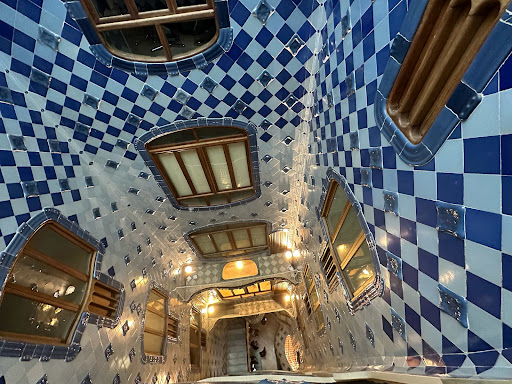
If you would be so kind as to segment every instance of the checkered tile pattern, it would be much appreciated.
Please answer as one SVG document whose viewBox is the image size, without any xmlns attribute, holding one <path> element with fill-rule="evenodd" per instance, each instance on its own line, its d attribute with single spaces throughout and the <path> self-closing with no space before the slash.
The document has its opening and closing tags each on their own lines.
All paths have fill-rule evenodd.
<svg viewBox="0 0 512 384">
<path fill-rule="evenodd" d="M 509 58 L 485 89 L 482 103 L 465 122 L 459 125 L 431 162 L 421 167 L 410 167 L 401 161 L 375 124 L 373 99 L 389 56 L 390 45 L 407 11 L 407 3 L 403 1 L 355 1 L 349 2 L 325 1 L 325 24 L 320 33 L 323 45 L 319 55 L 319 71 L 315 76 L 314 100 L 309 148 L 313 180 L 325 179 L 326 169 L 330 167 L 345 176 L 363 208 L 364 214 L 377 243 L 386 288 L 382 297 L 374 300 L 367 309 L 349 317 L 341 288 L 329 296 L 328 304 L 321 293 L 324 315 L 332 321 L 332 329 L 327 331 L 328 338 L 316 344 L 311 364 L 331 360 L 330 344 L 338 347 L 338 339 L 345 348 L 334 348 L 335 360 L 324 367 L 352 366 L 355 370 L 382 364 L 384 369 L 421 374 L 448 374 L 461 377 L 507 378 L 511 376 L 511 325 L 509 303 L 510 246 L 507 234 L 510 229 L 507 153 L 510 129 L 502 129 L 511 120 L 500 109 L 511 99 Z M 440 309 L 439 284 L 467 300 L 469 329 Z M 464 216 L 457 219 L 463 226 L 456 234 L 440 230 L 445 228 L 436 208 L 448 202 Z M 388 269 L 388 252 L 401 260 L 402 277 Z M 320 253 L 318 239 L 322 229 L 312 225 L 311 248 Z M 321 191 L 309 181 L 307 201 L 319 201 Z M 375 348 L 368 339 L 365 322 L 374 334 Z M 349 17 L 349 33 L 344 37 L 343 17 Z M 354 336 L 356 350 L 347 352 L 350 341 L 350 331 Z M 405 326 L 405 341 L 401 336 L 401 320 Z M 306 215 L 304 221 L 315 222 L 312 214 Z M 336 317 L 335 309 L 342 314 Z"/>
<path fill-rule="evenodd" d="M 228 4 L 235 41 L 228 52 L 204 68 L 174 77 L 134 75 L 103 65 L 90 51 L 89 44 L 60 0 L 1 0 L 0 14 L 0 249 L 10 242 L 19 226 L 44 207 L 57 207 L 63 214 L 102 241 L 106 248 L 102 269 L 127 287 L 126 303 L 120 324 L 130 323 L 126 336 L 118 329 L 110 331 L 86 328 L 83 349 L 74 362 L 46 372 L 50 382 L 82 381 L 89 371 L 93 382 L 100 380 L 94 372 L 101 372 L 107 383 L 113 380 L 167 383 L 196 379 L 219 371 L 220 363 L 205 355 L 201 374 L 189 371 L 187 343 L 169 344 L 167 365 L 143 365 L 140 361 L 141 312 L 151 281 L 159 282 L 169 291 L 186 284 L 180 268 L 196 258 L 181 236 L 193 228 L 228 220 L 261 219 L 271 221 L 274 228 L 289 228 L 309 251 L 318 256 L 318 236 L 322 233 L 314 214 L 328 166 L 344 175 L 364 209 L 364 214 L 377 242 L 387 288 L 384 295 L 353 317 L 347 313 L 342 292 L 319 296 L 326 319 L 326 335 L 310 340 L 305 356 L 310 367 L 376 367 L 422 374 L 448 373 L 454 376 L 510 377 L 512 317 L 509 309 L 512 304 L 512 243 L 505 234 L 512 228 L 511 180 L 508 153 L 512 153 L 510 105 L 512 101 L 512 59 L 508 58 L 484 91 L 483 101 L 426 166 L 412 169 L 401 162 L 375 126 L 373 99 L 389 55 L 389 47 L 408 9 L 406 0 L 268 0 L 273 11 L 264 25 L 252 13 L 257 4 L 249 0 L 230 0 Z M 204 215 L 174 210 L 131 143 L 152 128 L 181 119 L 231 117 L 257 125 L 262 196 L 249 204 Z M 437 230 L 436 204 L 440 201 L 465 207 L 464 239 Z M 0 359 L 0 370 L 8 384 L 37 382 L 46 369 L 37 362 L 14 362 L 10 359 Z M 469 329 L 439 309 L 438 283 L 467 299 Z M 270 274 L 287 268 L 281 255 L 260 260 L 260 271 Z M 387 271 L 386 251 L 402 259 L 403 280 Z M 383 190 L 397 194 L 397 215 L 385 211 Z M 173 307 L 183 320 L 188 317 L 188 306 L 174 301 Z M 374 332 L 375 348 L 367 340 L 365 323 Z M 8 136 L 23 136 L 23 146 L 15 145 Z M 400 319 L 405 323 L 405 340 L 398 334 Z M 182 339 L 187 340 L 187 322 L 182 323 Z M 114 353 L 106 360 L 105 351 L 110 344 Z M 316 257 L 307 260 L 318 273 Z"/>
</svg>

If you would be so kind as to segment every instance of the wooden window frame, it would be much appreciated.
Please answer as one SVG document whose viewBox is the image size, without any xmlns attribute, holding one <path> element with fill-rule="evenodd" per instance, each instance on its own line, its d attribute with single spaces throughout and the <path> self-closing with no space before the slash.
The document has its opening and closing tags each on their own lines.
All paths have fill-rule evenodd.
<svg viewBox="0 0 512 384">
<path fill-rule="evenodd" d="M 114 317 L 117 313 L 121 294 L 118 290 L 94 278 L 94 265 L 97 253 L 97 249 L 88 242 L 53 220 L 49 220 L 40 225 L 29 237 L 17 255 L 8 275 L 2 292 L 8 293 L 40 303 L 47 304 L 70 311 L 76 314 L 71 326 L 69 327 L 65 338 L 48 337 L 4 331 L 0 331 L 0 338 L 23 342 L 39 344 L 48 344 L 58 346 L 70 346 L 82 313 L 86 311 L 97 314 L 94 307 L 99 307 L 110 312 Z M 58 270 L 86 283 L 86 289 L 81 304 L 71 303 L 62 299 L 32 290 L 14 283 L 10 283 L 9 279 L 22 255 L 27 256 L 44 263 Z M 31 241 L 36 233 L 44 227 L 49 229 L 89 253 L 88 274 L 79 271 L 32 247 Z M 110 298 L 94 290 L 95 284 L 111 293 Z M 100 296 L 102 300 L 109 300 L 117 304 L 117 306 L 106 305 L 96 298 Z M 99 316 L 112 319 L 112 316 L 105 316 L 100 314 Z M 0 298 L 0 309 L 3 299 L 3 294 Z"/>
<path fill-rule="evenodd" d="M 326 219 L 337 191 L 341 186 L 335 179 L 331 180 L 321 212 L 321 218 L 327 233 L 327 243 L 326 248 L 329 248 L 332 260 L 338 272 L 344 280 L 343 273 L 344 269 L 359 249 L 366 239 L 363 228 L 355 240 L 353 245 L 342 260 L 340 260 L 333 245 L 341 229 L 350 210 L 354 209 L 350 200 L 351 199 L 347 199 L 343 210 L 332 236 L 329 233 L 328 225 Z M 369 277 L 365 283 L 359 287 L 356 291 L 352 292 L 349 288 L 347 284 L 345 284 L 348 293 L 352 302 L 366 289 L 372 284 L 374 275 Z M 334 289 L 337 285 L 331 280 L 332 285 L 329 285 L 330 290 Z M 325 249 L 323 255 L 326 251 Z"/>
<path fill-rule="evenodd" d="M 191 312 L 194 311 L 199 317 L 199 322 L 198 326 L 190 324 L 189 329 L 189 352 L 191 353 L 193 348 L 194 349 L 198 349 L 197 350 L 199 354 L 199 364 L 193 364 L 190 361 L 190 365 L 192 369 L 198 369 L 201 367 L 202 353 L 201 336 L 203 331 L 204 331 L 202 327 L 202 320 L 201 311 L 193 305 L 190 310 Z M 190 343 L 190 335 L 191 335 L 193 331 L 197 331 L 199 334 L 199 344 L 194 344 Z"/>
<path fill-rule="evenodd" d="M 219 36 L 219 25 L 216 15 L 215 0 L 206 0 L 206 4 L 192 6 L 178 7 L 176 0 L 166 0 L 167 9 L 162 9 L 143 12 L 139 12 L 136 5 L 135 0 L 118 0 L 124 2 L 129 13 L 127 14 L 104 17 L 100 17 L 94 5 L 91 0 L 80 0 L 87 16 L 95 29 L 101 42 L 112 54 L 126 59 L 136 61 L 157 62 L 166 62 L 184 59 L 195 55 L 211 47 L 217 40 Z M 165 60 L 146 56 L 145 60 L 141 60 L 142 55 L 136 55 L 114 49 L 108 45 L 102 35 L 102 32 L 131 28 L 142 27 L 144 26 L 154 26 L 161 44 L 165 55 Z M 182 54 L 173 56 L 161 24 L 201 20 L 203 19 L 214 19 L 216 26 L 216 32 L 213 38 L 206 45 Z"/>
<path fill-rule="evenodd" d="M 161 354 L 156 354 L 146 351 L 143 343 L 143 351 L 145 356 L 158 357 L 165 357 L 168 329 L 168 323 L 169 309 L 168 311 L 169 300 L 168 295 L 164 293 L 158 289 L 153 287 L 149 290 L 148 299 L 146 303 L 146 312 L 148 311 L 153 313 L 162 318 L 162 320 L 164 323 L 164 329 L 165 330 L 161 331 L 148 327 L 146 323 L 144 323 L 143 336 L 143 341 L 144 343 L 146 333 L 154 335 L 162 338 L 161 350 Z M 160 312 L 152 309 L 148 307 L 150 294 L 153 293 L 158 296 L 164 299 L 164 311 Z"/>
<path fill-rule="evenodd" d="M 303 272 L 305 289 L 306 291 L 304 300 L 309 320 L 312 316 L 316 325 L 316 329 L 318 334 L 323 334 L 325 330 L 325 323 L 322 306 L 321 307 L 320 299 L 316 290 L 316 286 L 313 274 L 308 264 L 307 263 Z M 320 311 L 322 315 L 322 322 L 320 325 L 317 320 L 318 320 L 316 315 L 317 311 Z M 316 300 L 312 299 L 311 293 L 314 289 L 316 292 Z M 311 278 L 311 283 L 308 283 L 308 276 L 312 277 Z"/>
<path fill-rule="evenodd" d="M 251 160 L 251 151 L 248 132 L 240 128 L 232 126 L 227 128 L 239 130 L 238 134 L 225 136 L 209 139 L 199 139 L 198 129 L 208 129 L 223 128 L 223 126 L 210 127 L 202 126 L 204 127 L 186 128 L 194 133 L 195 141 L 186 142 L 170 145 L 151 145 L 151 141 L 147 142 L 145 146 L 147 152 L 170 189 L 178 204 L 190 199 L 205 198 L 206 205 L 184 207 L 211 207 L 210 198 L 219 195 L 226 195 L 227 204 L 232 203 L 231 198 L 231 193 L 249 191 L 256 193 L 253 171 Z M 211 192 L 198 194 L 187 171 L 179 154 L 181 150 L 196 150 Z M 205 149 L 206 147 L 222 145 L 225 155 L 230 177 L 232 188 L 223 190 L 218 189 L 214 173 Z M 245 143 L 248 170 L 250 179 L 250 185 L 246 187 L 235 188 L 236 182 L 233 167 L 230 158 L 228 144 L 240 143 L 241 142 Z M 157 155 L 167 153 L 173 153 L 187 182 L 192 194 L 180 197 L 166 172 Z M 182 132 L 185 130 L 179 130 L 165 134 L 170 135 Z M 243 199 L 234 201 L 242 201 L 247 199 Z"/>
<path fill-rule="evenodd" d="M 211 229 L 198 230 L 188 234 L 188 235 L 199 255 L 206 259 L 227 258 L 227 259 L 232 258 L 249 255 L 258 252 L 262 252 L 270 249 L 270 241 L 268 228 L 268 224 L 264 222 L 251 222 L 253 223 L 241 224 L 229 224 L 211 227 Z M 200 236 L 204 236 L 206 235 L 209 237 L 216 251 L 215 253 L 202 253 L 200 248 L 194 239 Z M 259 227 L 265 227 L 265 234 L 266 244 L 261 246 L 253 246 L 252 236 L 250 230 L 252 228 L 256 228 Z M 244 248 L 237 248 L 233 233 L 234 231 L 243 230 L 246 229 L 251 246 Z M 226 251 L 221 251 L 215 241 L 212 234 L 225 233 L 230 241 L 232 250 Z M 240 251 L 240 254 L 224 256 L 225 253 L 231 253 Z"/>
</svg>

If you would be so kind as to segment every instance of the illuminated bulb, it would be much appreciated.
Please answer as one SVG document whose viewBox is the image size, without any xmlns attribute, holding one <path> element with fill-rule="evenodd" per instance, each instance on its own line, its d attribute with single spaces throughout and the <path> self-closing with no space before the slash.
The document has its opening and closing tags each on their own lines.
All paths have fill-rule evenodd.
<svg viewBox="0 0 512 384">
<path fill-rule="evenodd" d="M 192 273 L 192 267 L 189 265 L 185 267 L 185 273 L 189 274 Z"/>
<path fill-rule="evenodd" d="M 214 310 L 214 306 L 209 306 L 208 308 L 208 312 L 209 314 L 213 314 Z"/>
<path fill-rule="evenodd" d="M 292 252 L 289 250 L 285 252 L 285 255 L 286 259 L 291 259 L 292 257 Z"/>
<path fill-rule="evenodd" d="M 290 295 L 286 295 L 285 297 L 285 301 L 288 302 L 289 302 L 291 298 Z"/>
<path fill-rule="evenodd" d="M 243 263 L 242 261 L 238 261 L 236 262 L 236 266 L 238 269 L 242 269 L 243 267 Z"/>
<path fill-rule="evenodd" d="M 293 251 L 293 257 L 298 258 L 300 255 L 300 251 L 297 249 Z"/>
<path fill-rule="evenodd" d="M 363 271 L 362 271 L 364 275 L 370 275 L 369 271 L 367 269 L 363 269 Z"/>
<path fill-rule="evenodd" d="M 65 292 L 65 295 L 69 295 L 73 293 L 74 293 L 75 289 L 76 288 L 72 285 L 68 286 Z"/>
</svg>

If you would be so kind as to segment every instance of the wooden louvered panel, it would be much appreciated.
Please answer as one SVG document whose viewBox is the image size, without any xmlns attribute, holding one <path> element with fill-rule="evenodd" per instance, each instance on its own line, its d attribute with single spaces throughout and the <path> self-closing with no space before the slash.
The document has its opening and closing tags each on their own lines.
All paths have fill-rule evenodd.
<svg viewBox="0 0 512 384">
<path fill-rule="evenodd" d="M 88 305 L 88 311 L 103 317 L 114 318 L 117 314 L 119 302 L 120 292 L 114 288 L 102 283 L 97 280 L 93 280 L 91 287 L 89 304 Z"/>
<path fill-rule="evenodd" d="M 506 0 L 431 0 L 428 4 L 388 99 L 387 112 L 395 123 L 411 142 L 415 144 L 421 141 L 457 86 L 485 40 L 498 20 L 501 13 L 510 1 Z"/>
<path fill-rule="evenodd" d="M 168 337 L 177 340 L 178 336 L 178 319 L 172 316 L 169 316 L 168 318 L 167 333 Z"/>
<path fill-rule="evenodd" d="M 206 347 L 206 340 L 207 336 L 205 331 L 201 331 L 201 337 L 200 341 L 201 347 Z"/>
</svg>

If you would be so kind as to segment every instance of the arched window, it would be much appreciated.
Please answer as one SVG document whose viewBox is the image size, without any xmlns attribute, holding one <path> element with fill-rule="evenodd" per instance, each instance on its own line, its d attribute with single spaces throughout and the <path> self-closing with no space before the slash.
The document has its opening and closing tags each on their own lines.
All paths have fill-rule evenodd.
<svg viewBox="0 0 512 384">
<path fill-rule="evenodd" d="M 3 287 L 0 305 L 0 337 L 11 340 L 39 344 L 66 345 L 77 342 L 74 332 L 84 311 L 112 321 L 117 317 L 121 299 L 121 291 L 95 277 L 101 277 L 99 273 L 93 275 L 96 254 L 98 250 L 83 238 L 53 220 L 48 220 L 41 225 L 30 236 L 17 255 Z"/>
<path fill-rule="evenodd" d="M 327 238 L 327 245 L 320 259 L 320 263 L 323 269 L 326 280 L 330 290 L 334 290 L 340 281 L 346 291 L 350 309 L 355 310 L 380 293 L 382 289 L 379 266 L 377 260 L 375 244 L 371 233 L 365 220 L 359 204 L 346 182 L 344 178 L 330 169 L 327 174 L 330 179 L 329 188 L 324 196 L 320 215 Z"/>
<path fill-rule="evenodd" d="M 212 126 L 185 129 L 168 133 L 146 143 L 145 148 L 176 199 L 179 205 L 189 207 L 203 207 L 224 205 L 239 201 L 245 200 L 255 195 L 255 190 L 248 134 L 245 130 L 231 126 Z"/>
<path fill-rule="evenodd" d="M 239 261 L 227 263 L 223 268 L 222 273 L 222 279 L 227 280 L 236 279 L 255 276 L 258 275 L 258 268 L 255 262 L 251 260 L 239 260 Z"/>
<path fill-rule="evenodd" d="M 166 62 L 178 60 L 194 55 L 207 49 L 217 40 L 219 31 L 216 15 L 216 9 L 214 0 L 112 0 L 108 1 L 98 0 L 80 0 L 89 19 L 92 23 L 102 43 L 113 55 L 134 61 L 153 62 Z"/>
</svg>

